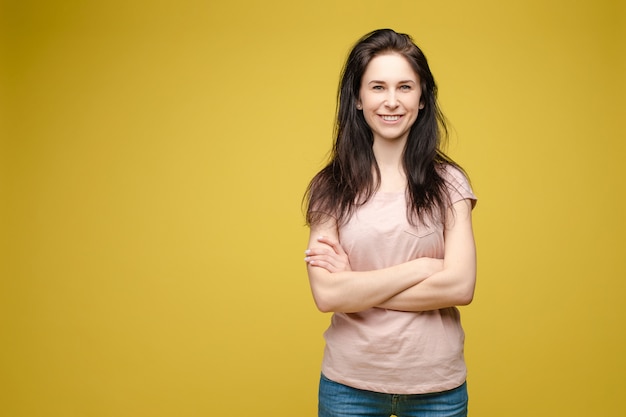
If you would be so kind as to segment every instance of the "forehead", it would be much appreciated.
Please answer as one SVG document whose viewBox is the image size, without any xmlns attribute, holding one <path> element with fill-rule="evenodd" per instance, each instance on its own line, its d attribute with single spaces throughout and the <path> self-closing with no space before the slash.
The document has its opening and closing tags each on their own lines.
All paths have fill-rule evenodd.
<svg viewBox="0 0 626 417">
<path fill-rule="evenodd" d="M 363 81 L 367 82 L 370 80 L 390 81 L 399 80 L 413 80 L 417 82 L 419 78 L 417 74 L 413 69 L 407 59 L 403 56 L 396 53 L 389 53 L 386 54 L 375 56 L 368 64 L 363 75 Z"/>
</svg>

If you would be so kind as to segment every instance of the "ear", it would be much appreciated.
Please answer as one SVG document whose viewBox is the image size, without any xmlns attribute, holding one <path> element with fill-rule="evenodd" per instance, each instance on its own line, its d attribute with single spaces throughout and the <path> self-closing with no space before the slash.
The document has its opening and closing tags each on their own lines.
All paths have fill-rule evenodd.
<svg viewBox="0 0 626 417">
<path fill-rule="evenodd" d="M 420 103 L 418 107 L 420 110 L 423 109 L 424 109 L 425 105 L 423 101 L 420 101 Z"/>
<path fill-rule="evenodd" d="M 357 100 L 356 108 L 359 110 L 362 110 L 362 104 L 360 100 Z"/>
</svg>

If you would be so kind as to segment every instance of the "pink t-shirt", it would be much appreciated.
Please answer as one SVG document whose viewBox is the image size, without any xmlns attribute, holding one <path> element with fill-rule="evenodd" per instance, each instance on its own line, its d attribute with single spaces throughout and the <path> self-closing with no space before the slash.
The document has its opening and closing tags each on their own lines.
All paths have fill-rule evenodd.
<svg viewBox="0 0 626 417">
<path fill-rule="evenodd" d="M 356 388 L 378 392 L 398 394 L 416 394 L 438 392 L 458 387 L 465 381 L 467 373 L 463 353 L 464 336 L 458 309 L 453 307 L 439 310 L 420 312 L 404 312 L 377 308 L 373 308 L 357 313 L 334 313 L 329 327 L 325 333 L 326 344 L 321 372 L 329 379 Z M 352 269 L 364 271 L 385 268 L 420 257 L 444 258 L 443 224 L 411 226 L 406 217 L 406 200 L 404 192 L 394 193 L 377 193 L 363 206 L 358 209 L 348 222 L 339 229 L 340 242 L 349 255 Z M 448 166 L 445 174 L 452 203 L 469 198 L 475 203 L 476 199 L 465 177 L 458 169 Z"/>
</svg>

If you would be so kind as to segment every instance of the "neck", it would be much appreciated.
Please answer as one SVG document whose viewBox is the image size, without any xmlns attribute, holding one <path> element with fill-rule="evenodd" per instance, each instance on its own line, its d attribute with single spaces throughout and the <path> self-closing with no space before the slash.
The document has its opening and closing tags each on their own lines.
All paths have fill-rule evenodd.
<svg viewBox="0 0 626 417">
<path fill-rule="evenodd" d="M 394 167 L 402 167 L 402 157 L 406 141 L 406 140 L 391 141 L 379 140 L 375 140 L 373 144 L 373 152 L 379 167 L 393 168 Z"/>
<path fill-rule="evenodd" d="M 379 191 L 384 192 L 394 192 L 402 190 L 406 188 L 406 178 L 403 167 L 402 160 L 402 156 L 404 149 L 405 141 L 374 141 L 373 148 L 374 155 L 381 175 Z"/>
</svg>

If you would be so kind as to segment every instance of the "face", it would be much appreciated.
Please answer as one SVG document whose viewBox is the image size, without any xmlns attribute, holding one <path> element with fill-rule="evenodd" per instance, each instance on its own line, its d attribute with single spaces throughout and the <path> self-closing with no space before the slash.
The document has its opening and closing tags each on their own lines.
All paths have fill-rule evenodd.
<svg viewBox="0 0 626 417">
<path fill-rule="evenodd" d="M 374 57 L 367 66 L 362 78 L 357 109 L 362 110 L 366 122 L 373 131 L 374 141 L 405 141 L 411 127 L 416 120 L 419 112 L 424 107 L 421 103 L 421 87 L 419 78 L 405 58 L 401 55 L 392 53 Z"/>
</svg>

